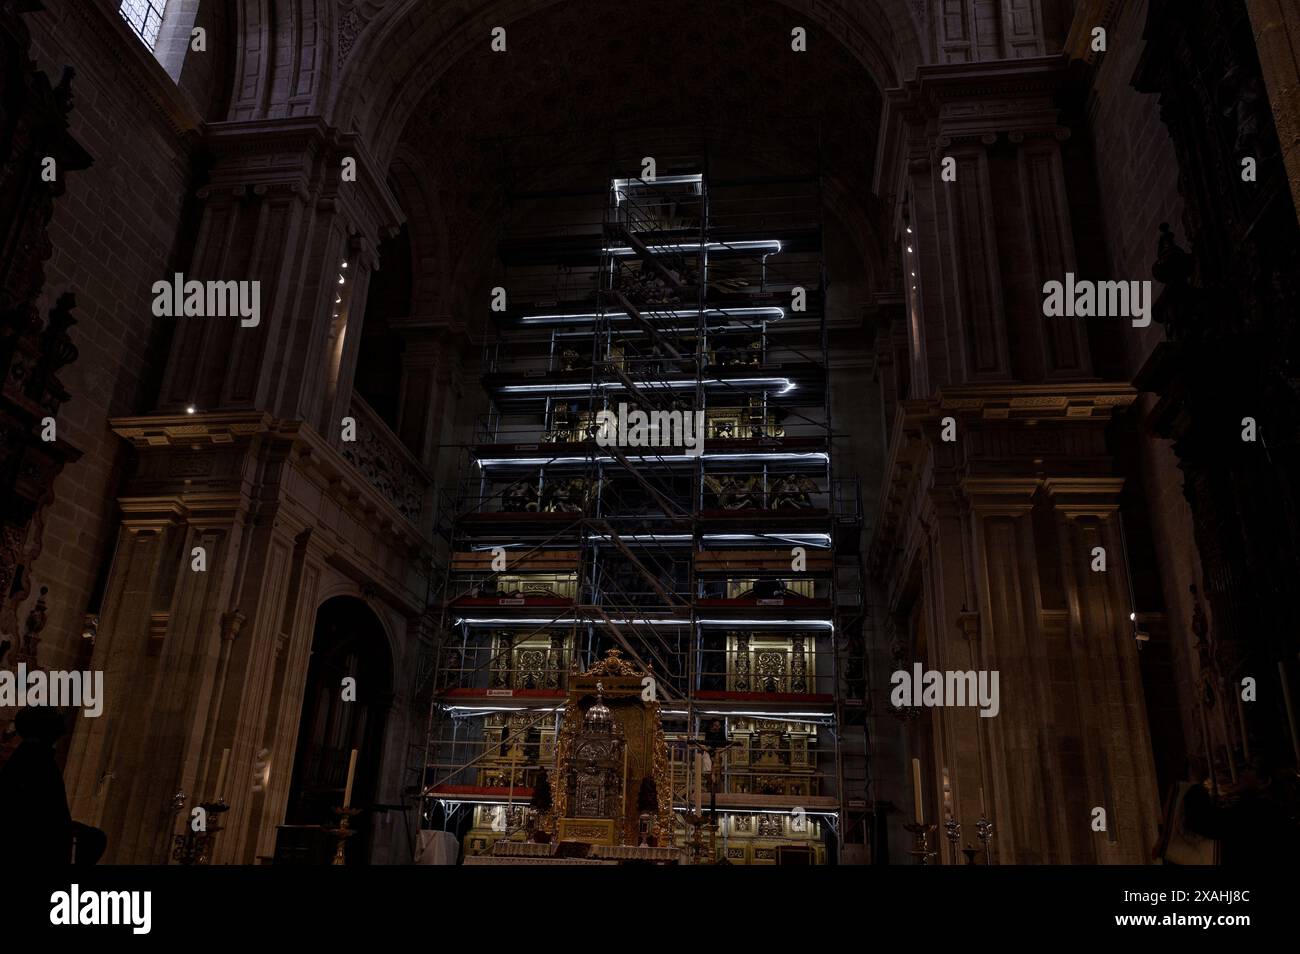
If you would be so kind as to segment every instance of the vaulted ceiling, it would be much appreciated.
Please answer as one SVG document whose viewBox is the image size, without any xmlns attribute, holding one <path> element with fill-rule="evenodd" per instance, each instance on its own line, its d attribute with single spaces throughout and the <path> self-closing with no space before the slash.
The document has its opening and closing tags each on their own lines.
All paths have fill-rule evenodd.
<svg viewBox="0 0 1300 954">
<path fill-rule="evenodd" d="M 418 105 L 401 137 L 406 177 L 422 194 L 423 212 L 443 225 L 443 280 L 460 286 L 473 285 L 500 226 L 508 178 L 533 189 L 572 185 L 573 163 L 603 161 L 612 152 L 624 158 L 685 151 L 684 139 L 704 135 L 713 165 L 769 174 L 816 170 L 819 161 L 825 177 L 827 204 L 854 246 L 853 256 L 880 260 L 888 254 L 878 237 L 879 208 L 869 191 L 881 110 L 881 93 L 862 64 L 826 29 L 808 24 L 806 53 L 791 50 L 791 9 L 771 0 L 661 0 L 652 4 L 573 0 L 531 14 L 507 26 L 507 52 L 493 52 L 487 36 L 449 65 Z M 408 215 L 417 203 L 407 194 Z"/>
</svg>

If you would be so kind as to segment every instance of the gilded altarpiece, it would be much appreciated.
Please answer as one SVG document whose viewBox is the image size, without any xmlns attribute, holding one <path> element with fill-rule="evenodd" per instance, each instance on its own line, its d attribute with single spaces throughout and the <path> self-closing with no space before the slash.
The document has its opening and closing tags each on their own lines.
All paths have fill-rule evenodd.
<svg viewBox="0 0 1300 954">
<path fill-rule="evenodd" d="M 597 701 L 597 684 L 623 739 L 626 763 L 622 809 L 622 830 L 617 833 L 616 842 L 631 845 L 639 844 L 638 798 L 643 778 L 652 778 L 656 786 L 658 812 L 652 821 L 652 833 L 660 845 L 668 844 L 672 828 L 672 813 L 668 750 L 658 701 L 643 699 L 645 677 L 651 675 L 623 658 L 617 649 L 611 649 L 605 658 L 583 673 L 572 670 L 569 676 L 569 696 L 558 740 L 557 764 L 563 766 L 570 760 L 587 711 Z M 555 786 L 555 819 L 562 819 L 571 814 L 565 784 Z"/>
<path fill-rule="evenodd" d="M 790 635 L 735 631 L 727 633 L 728 690 L 746 692 L 789 693 L 808 693 L 813 691 L 814 657 L 814 638 L 803 634 Z"/>
<path fill-rule="evenodd" d="M 569 656 L 569 637 L 563 634 L 536 634 L 521 636 L 511 631 L 501 631 L 493 635 L 490 688 L 495 689 L 564 690 Z"/>
</svg>

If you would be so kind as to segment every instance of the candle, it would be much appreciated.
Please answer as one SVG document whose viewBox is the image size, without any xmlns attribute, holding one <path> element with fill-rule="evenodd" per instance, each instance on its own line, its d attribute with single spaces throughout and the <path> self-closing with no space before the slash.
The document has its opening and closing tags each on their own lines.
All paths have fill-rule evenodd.
<svg viewBox="0 0 1300 954">
<path fill-rule="evenodd" d="M 922 799 L 921 778 L 921 767 L 919 759 L 913 757 L 912 762 L 914 793 L 914 797 L 915 819 L 917 824 L 923 824 L 924 821 Z"/>
<path fill-rule="evenodd" d="M 981 814 L 983 817 L 987 817 L 987 813 L 985 805 L 985 799 L 983 786 L 979 787 L 979 793 Z"/>
<path fill-rule="evenodd" d="M 350 808 L 358 751 L 353 747 L 350 757 L 344 797 L 343 808 Z"/>
<path fill-rule="evenodd" d="M 703 765 L 702 752 L 697 749 L 695 760 L 695 791 L 696 795 L 695 806 L 697 814 L 702 814 L 702 771 Z"/>
<path fill-rule="evenodd" d="M 230 751 L 230 748 L 225 748 L 222 754 L 216 787 L 215 796 L 219 802 L 223 794 L 227 774 Z"/>
</svg>

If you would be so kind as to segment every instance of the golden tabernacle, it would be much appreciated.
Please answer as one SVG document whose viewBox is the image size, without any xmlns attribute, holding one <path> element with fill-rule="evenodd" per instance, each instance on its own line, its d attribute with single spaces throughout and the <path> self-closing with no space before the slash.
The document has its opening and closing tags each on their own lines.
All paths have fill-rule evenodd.
<svg viewBox="0 0 1300 954">
<path fill-rule="evenodd" d="M 666 845 L 670 842 L 672 808 L 667 746 L 651 674 L 622 658 L 618 649 L 613 649 L 585 673 L 570 672 L 568 698 L 558 742 L 559 783 L 555 805 L 557 839 L 614 845 Z M 648 796 L 653 799 L 654 811 L 642 810 Z"/>
</svg>

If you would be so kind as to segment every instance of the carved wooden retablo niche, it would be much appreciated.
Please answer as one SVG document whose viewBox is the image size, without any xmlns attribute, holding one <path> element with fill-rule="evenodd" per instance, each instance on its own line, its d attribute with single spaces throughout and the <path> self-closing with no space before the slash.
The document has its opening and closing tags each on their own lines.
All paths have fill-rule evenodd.
<svg viewBox="0 0 1300 954">
<path fill-rule="evenodd" d="M 607 835 L 613 843 L 636 845 L 639 837 L 638 797 L 645 778 L 654 780 L 659 809 L 651 821 L 652 832 L 660 844 L 667 844 L 671 830 L 671 806 L 667 743 L 661 726 L 659 702 L 643 700 L 644 678 L 651 674 L 622 658 L 618 650 L 614 649 L 585 673 L 570 672 L 569 694 L 558 744 L 561 779 L 555 804 L 561 839 L 600 841 Z M 595 819 L 605 819 L 610 825 L 592 826 Z"/>
</svg>

